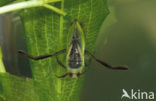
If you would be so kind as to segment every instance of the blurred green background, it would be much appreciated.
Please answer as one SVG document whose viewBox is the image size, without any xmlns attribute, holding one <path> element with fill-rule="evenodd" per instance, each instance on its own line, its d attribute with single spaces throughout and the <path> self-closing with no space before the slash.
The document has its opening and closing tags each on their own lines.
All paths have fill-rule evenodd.
<svg viewBox="0 0 156 101">
<path fill-rule="evenodd" d="M 103 68 L 103 66 L 93 61 L 90 66 L 86 76 L 85 84 L 81 96 L 81 101 L 121 101 L 121 96 L 123 88 L 129 92 L 132 89 L 136 90 L 140 89 L 142 91 L 147 91 L 145 92 L 154 91 L 156 94 L 156 0 L 108 0 L 109 10 L 110 8 L 110 13 L 106 19 L 101 29 L 100 36 L 99 34 L 96 51 L 96 56 L 101 59 L 115 65 L 125 64 L 129 67 L 129 71 L 120 71 L 110 70 Z"/>
<path fill-rule="evenodd" d="M 148 92 L 152 91 L 156 93 L 156 72 L 155 74 L 156 68 L 156 0 L 108 0 L 108 6 L 110 10 L 110 14 L 109 14 L 102 27 L 97 40 L 97 46 L 95 54 L 98 58 L 108 62 L 113 65 L 126 65 L 129 67 L 129 71 L 120 71 L 110 70 L 97 63 L 94 61 L 89 65 L 89 69 L 86 73 L 85 83 L 83 87 L 81 92 L 80 101 L 121 101 L 121 96 L 123 88 L 129 91 L 132 89 L 136 90 L 141 89 L 139 90 Z M 20 18 L 15 15 L 8 14 L 0 16 L 0 43 L 2 44 L 4 56 L 4 61 L 8 71 L 13 74 L 21 76 L 26 76 L 31 77 L 30 68 L 28 64 L 28 60 L 23 60 L 22 57 L 17 54 L 17 50 L 21 49 L 26 51 L 25 40 L 22 36 L 23 32 L 23 27 L 19 21 Z"/>
</svg>

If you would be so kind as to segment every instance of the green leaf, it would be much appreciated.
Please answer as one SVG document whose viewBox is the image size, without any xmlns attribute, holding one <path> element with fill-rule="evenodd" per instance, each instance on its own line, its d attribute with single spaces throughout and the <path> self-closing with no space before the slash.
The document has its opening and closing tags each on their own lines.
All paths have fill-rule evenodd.
<svg viewBox="0 0 156 101">
<path fill-rule="evenodd" d="M 0 6 L 2 6 L 10 3 L 14 1 L 17 1 L 15 0 L 0 0 Z"/>
<path fill-rule="evenodd" d="M 66 16 L 62 16 L 46 8 L 40 7 L 27 9 L 20 13 L 21 19 L 24 25 L 25 31 L 25 37 L 27 41 L 27 53 L 34 55 L 32 56 L 36 56 L 54 53 L 60 50 L 67 48 L 67 34 L 72 22 L 76 19 L 82 24 L 86 39 L 86 49 L 93 53 L 95 49 L 96 39 L 101 25 L 108 14 L 108 8 L 107 10 L 106 0 L 63 0 L 59 3 L 53 3 L 52 5 L 66 12 L 67 14 Z M 73 79 L 68 77 L 61 79 L 56 77 L 56 75 L 61 75 L 67 72 L 57 64 L 55 56 L 51 58 L 45 59 L 37 61 L 30 60 L 31 69 L 33 78 L 32 79 L 17 77 L 7 74 L 0 74 L 0 95 L 4 97 L 8 101 L 66 101 L 78 101 L 79 94 L 81 86 L 83 85 L 83 81 L 85 77 L 85 74 L 79 79 Z M 65 65 L 66 54 L 63 54 L 59 58 Z M 89 58 L 86 58 L 86 62 L 87 60 Z"/>
<path fill-rule="evenodd" d="M 36 98 L 39 96 L 35 93 L 34 88 L 35 90 L 34 81 L 32 80 L 27 78 L 23 78 L 11 75 L 7 73 L 0 73 L 0 93 L 4 101 L 6 100 L 7 101 L 32 101 L 34 100 L 33 97 Z M 36 101 L 39 101 L 37 98 Z"/>
<path fill-rule="evenodd" d="M 0 46 L 0 73 L 5 73 L 6 72 L 3 62 L 2 58 L 2 54 L 1 45 Z"/>
</svg>

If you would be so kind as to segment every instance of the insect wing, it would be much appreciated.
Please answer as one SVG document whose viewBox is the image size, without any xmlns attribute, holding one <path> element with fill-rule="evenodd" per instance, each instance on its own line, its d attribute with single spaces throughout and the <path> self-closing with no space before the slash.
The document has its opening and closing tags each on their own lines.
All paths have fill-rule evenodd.
<svg viewBox="0 0 156 101">
<path fill-rule="evenodd" d="M 81 45 L 81 51 L 84 57 L 85 44 L 85 37 L 82 27 L 78 21 L 76 21 L 76 24 L 79 36 L 80 40 L 80 45 L 81 43 L 80 47 Z"/>
<path fill-rule="evenodd" d="M 67 60 L 66 60 L 68 64 L 68 61 L 70 59 L 70 55 L 72 50 L 73 45 L 77 45 L 75 44 L 79 45 L 77 47 L 80 54 L 80 56 L 82 60 L 81 59 L 82 63 L 82 68 L 84 65 L 84 57 L 85 43 L 85 37 L 82 27 L 78 21 L 75 21 L 70 28 L 68 32 L 68 38 L 67 43 L 68 41 L 67 51 L 68 49 L 67 54 L 67 59 L 66 57 Z M 77 43 L 72 43 L 75 42 Z"/>
</svg>

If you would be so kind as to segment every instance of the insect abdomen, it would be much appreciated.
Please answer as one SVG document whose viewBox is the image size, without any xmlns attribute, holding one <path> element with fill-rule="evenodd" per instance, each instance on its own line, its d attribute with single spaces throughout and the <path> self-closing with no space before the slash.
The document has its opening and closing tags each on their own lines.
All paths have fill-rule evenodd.
<svg viewBox="0 0 156 101">
<path fill-rule="evenodd" d="M 81 67 L 81 61 L 69 61 L 69 67 L 72 68 L 77 68 Z"/>
<path fill-rule="evenodd" d="M 68 64 L 70 68 L 77 68 L 81 67 L 81 62 L 82 64 L 81 60 L 80 53 L 78 49 L 78 44 L 73 43 L 69 57 L 69 63 Z"/>
</svg>

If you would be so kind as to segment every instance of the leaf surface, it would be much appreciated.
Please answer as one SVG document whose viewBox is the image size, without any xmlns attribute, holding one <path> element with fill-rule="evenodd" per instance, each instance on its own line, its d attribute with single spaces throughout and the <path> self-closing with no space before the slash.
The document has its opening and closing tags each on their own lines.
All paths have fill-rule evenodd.
<svg viewBox="0 0 156 101">
<path fill-rule="evenodd" d="M 15 0 L 0 0 L 0 6 L 2 6 L 10 3 L 14 1 L 17 1 Z"/>
</svg>

